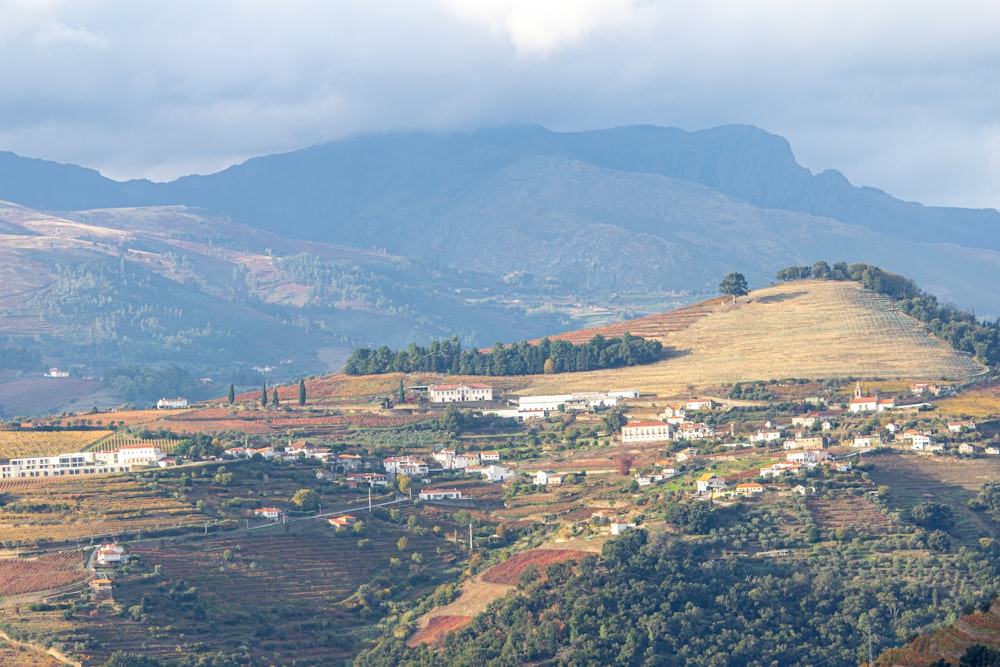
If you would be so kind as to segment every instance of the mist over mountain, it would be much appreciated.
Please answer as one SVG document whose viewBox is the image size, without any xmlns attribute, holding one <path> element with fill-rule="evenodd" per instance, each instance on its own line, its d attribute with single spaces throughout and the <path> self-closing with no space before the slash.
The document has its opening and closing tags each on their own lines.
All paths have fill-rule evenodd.
<svg viewBox="0 0 1000 667">
<path fill-rule="evenodd" d="M 410 286 L 409 296 L 393 295 L 392 324 L 371 324 L 367 318 L 381 307 L 365 305 L 366 327 L 356 327 L 343 317 L 336 326 L 345 340 L 378 343 L 390 338 L 460 332 L 476 344 L 488 344 L 501 335 L 544 335 L 588 323 L 579 308 L 598 308 L 604 320 L 666 308 L 676 296 L 713 294 L 722 276 L 733 269 L 745 273 L 752 287 L 769 283 L 778 268 L 824 260 L 866 261 L 906 275 L 937 296 L 985 315 L 1000 312 L 1000 212 L 929 206 L 900 201 L 877 189 L 853 186 L 836 170 L 814 174 L 797 164 L 787 140 L 751 126 L 732 125 L 694 132 L 649 125 L 562 134 L 532 125 L 450 134 L 403 133 L 357 137 L 283 154 L 255 158 L 215 174 L 182 178 L 169 183 L 111 181 L 87 169 L 0 153 L 0 199 L 82 220 L 87 209 L 160 210 L 180 206 L 214 220 L 246 225 L 287 240 L 285 250 L 269 246 L 279 260 L 283 254 L 305 252 L 296 243 L 306 241 L 334 244 L 401 259 L 409 267 L 395 278 Z M 294 306 L 315 312 L 327 307 L 331 282 Z M 263 254 L 265 249 L 235 235 L 228 246 Z M 431 327 L 423 308 L 400 300 L 437 302 Z M 156 215 L 146 213 L 143 225 L 157 228 Z M 116 224 L 127 229 L 131 214 L 119 214 Z M 493 310 L 472 315 L 486 299 Z M 422 316 L 425 326 L 400 326 Z M 515 319 L 519 326 L 498 326 Z"/>
</svg>

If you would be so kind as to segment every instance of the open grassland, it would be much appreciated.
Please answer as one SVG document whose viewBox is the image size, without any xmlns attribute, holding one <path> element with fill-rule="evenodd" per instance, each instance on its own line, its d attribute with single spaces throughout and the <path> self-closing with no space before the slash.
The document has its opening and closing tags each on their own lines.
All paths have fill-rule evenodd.
<svg viewBox="0 0 1000 667">
<path fill-rule="evenodd" d="M 834 378 L 851 376 L 905 380 L 918 379 L 966 379 L 983 371 L 973 359 L 957 352 L 928 334 L 921 323 L 899 312 L 890 299 L 860 288 L 856 283 L 828 281 L 794 281 L 758 290 L 732 304 L 731 300 L 719 299 L 667 314 L 562 336 L 584 341 L 594 334 L 617 335 L 624 331 L 660 340 L 669 350 L 672 358 L 649 366 L 570 374 L 525 377 L 522 381 L 536 393 L 561 393 L 577 390 L 607 390 L 633 386 L 642 392 L 677 396 L 688 388 L 779 378 Z"/>
<path fill-rule="evenodd" d="M 85 431 L 0 431 L 0 459 L 52 456 L 64 453 L 82 452 L 103 438 L 112 435 L 110 431 L 87 430 Z"/>
</svg>

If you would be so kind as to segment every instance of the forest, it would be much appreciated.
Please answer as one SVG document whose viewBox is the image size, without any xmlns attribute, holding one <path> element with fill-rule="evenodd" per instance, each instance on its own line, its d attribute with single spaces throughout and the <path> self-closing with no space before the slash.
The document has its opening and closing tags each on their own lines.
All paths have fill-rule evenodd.
<svg viewBox="0 0 1000 667">
<path fill-rule="evenodd" d="M 575 345 L 567 341 L 544 338 L 537 345 L 521 342 L 506 347 L 498 341 L 489 353 L 483 353 L 476 349 L 464 350 L 455 336 L 446 341 L 434 341 L 426 348 L 412 343 L 404 350 L 393 351 L 385 345 L 373 350 L 364 347 L 356 349 L 345 363 L 344 372 L 349 375 L 363 375 L 396 372 L 432 372 L 449 374 L 495 376 L 545 374 L 605 369 L 654 363 L 662 358 L 663 344 L 625 333 L 620 337 L 606 338 L 598 334 L 586 343 Z"/>
<path fill-rule="evenodd" d="M 837 280 L 853 280 L 862 284 L 865 288 L 896 299 L 901 311 L 925 324 L 934 335 L 946 341 L 957 350 L 972 355 L 985 365 L 996 366 L 1000 361 L 1000 322 L 977 319 L 975 315 L 949 305 L 941 304 L 935 296 L 924 292 L 911 280 L 903 276 L 891 273 L 871 264 L 837 262 L 832 267 L 823 260 L 811 266 L 791 266 L 777 271 L 776 278 L 780 280 L 793 280 L 811 278 Z"/>
<path fill-rule="evenodd" d="M 523 571 L 517 591 L 493 603 L 466 628 L 449 635 L 441 649 L 433 650 L 424 645 L 412 650 L 391 633 L 356 658 L 357 667 L 455 665 L 702 665 L 728 667 L 855 665 L 867 660 L 869 637 L 876 654 L 954 619 L 956 614 L 986 609 L 996 595 L 1000 574 L 1000 548 L 994 539 L 983 539 L 957 548 L 934 536 L 946 534 L 949 522 L 931 507 L 893 519 L 893 533 L 827 531 L 825 543 L 800 498 L 780 508 L 739 502 L 726 506 L 666 496 L 645 506 L 644 515 L 664 518 L 670 530 L 647 532 L 642 526 L 604 544 L 603 553 L 552 565 L 543 573 Z M 850 478 L 811 477 L 821 496 L 836 489 L 838 496 L 854 484 Z M 997 502 L 995 485 L 984 485 L 976 501 L 988 513 Z M 795 556 L 760 557 L 755 549 L 795 549 Z"/>
</svg>

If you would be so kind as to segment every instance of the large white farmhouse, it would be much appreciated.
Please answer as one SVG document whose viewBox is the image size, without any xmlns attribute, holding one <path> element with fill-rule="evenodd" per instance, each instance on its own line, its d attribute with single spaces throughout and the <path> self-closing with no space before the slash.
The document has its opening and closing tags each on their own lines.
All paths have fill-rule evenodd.
<svg viewBox="0 0 1000 667">
<path fill-rule="evenodd" d="M 463 402 L 490 401 L 493 399 L 492 388 L 488 385 L 475 383 L 471 384 L 462 383 L 460 384 L 440 385 L 430 386 L 428 390 L 430 401 L 434 403 Z"/>
</svg>

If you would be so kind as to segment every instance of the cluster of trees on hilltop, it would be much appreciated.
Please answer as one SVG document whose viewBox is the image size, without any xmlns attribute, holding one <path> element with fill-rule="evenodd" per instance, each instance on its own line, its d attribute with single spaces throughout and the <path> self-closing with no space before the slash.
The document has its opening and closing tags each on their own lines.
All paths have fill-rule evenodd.
<svg viewBox="0 0 1000 667">
<path fill-rule="evenodd" d="M 356 349 L 345 363 L 344 372 L 349 375 L 381 374 L 392 372 L 430 372 L 450 374 L 492 376 L 525 375 L 595 370 L 653 363 L 662 358 L 662 343 L 624 334 L 620 337 L 606 338 L 598 333 L 587 343 L 577 345 L 561 340 L 542 339 L 537 345 L 521 342 L 506 347 L 498 342 L 489 353 L 483 353 L 476 349 L 464 350 L 455 336 L 446 341 L 433 341 L 427 349 L 412 342 L 405 350 L 394 351 L 384 345 L 374 350 L 366 347 Z"/>
<path fill-rule="evenodd" d="M 810 278 L 857 281 L 867 289 L 886 295 L 897 300 L 900 310 L 927 325 L 933 334 L 949 343 L 957 350 L 973 355 L 982 363 L 993 366 L 1000 364 L 1000 321 L 978 320 L 974 315 L 952 306 L 940 304 L 935 296 L 925 293 L 911 280 L 901 275 L 892 273 L 870 264 L 837 262 L 831 267 L 823 260 L 811 266 L 790 266 L 777 272 L 776 278 L 780 280 L 792 280 Z"/>
</svg>

